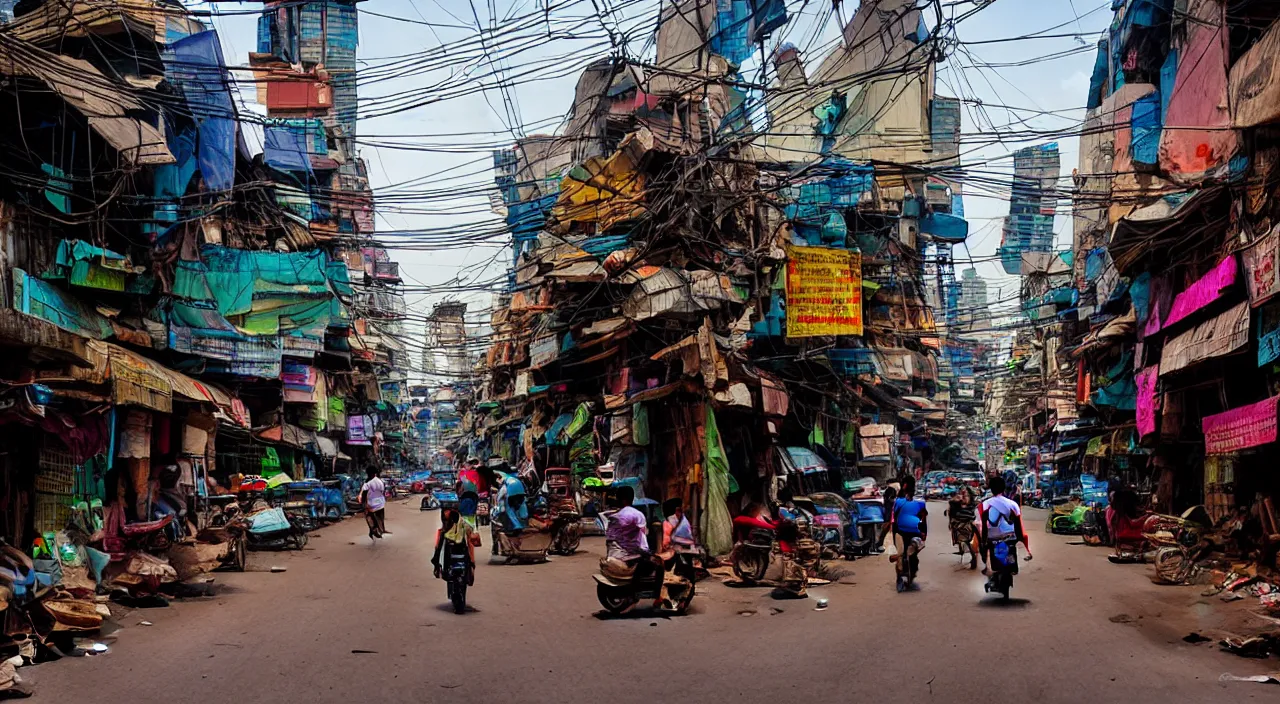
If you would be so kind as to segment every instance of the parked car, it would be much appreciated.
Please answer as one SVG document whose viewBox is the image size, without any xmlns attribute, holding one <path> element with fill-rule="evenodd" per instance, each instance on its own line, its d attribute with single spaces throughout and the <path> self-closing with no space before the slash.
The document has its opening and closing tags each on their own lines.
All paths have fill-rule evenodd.
<svg viewBox="0 0 1280 704">
<path fill-rule="evenodd" d="M 948 473 L 941 471 L 932 471 L 924 474 L 920 482 L 923 498 L 927 500 L 939 500 L 944 498 L 944 490 L 946 486 L 948 478 Z"/>
<path fill-rule="evenodd" d="M 985 477 L 982 472 L 976 471 L 961 471 L 953 474 L 953 489 L 952 494 L 959 490 L 960 486 L 967 485 L 971 487 L 980 495 L 984 493 L 986 489 L 985 482 Z"/>
</svg>

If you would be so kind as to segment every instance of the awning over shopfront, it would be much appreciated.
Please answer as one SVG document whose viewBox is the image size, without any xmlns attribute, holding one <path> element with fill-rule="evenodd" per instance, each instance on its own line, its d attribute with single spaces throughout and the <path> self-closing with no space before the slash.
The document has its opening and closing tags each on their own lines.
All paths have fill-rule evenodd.
<svg viewBox="0 0 1280 704">
<path fill-rule="evenodd" d="M 113 396 L 117 404 L 138 406 L 165 413 L 171 413 L 174 399 L 207 404 L 238 426 L 248 427 L 248 415 L 243 405 L 224 390 L 211 384 L 194 379 L 179 372 L 165 367 L 160 363 L 114 344 L 89 339 L 85 344 L 86 356 L 95 368 L 99 366 L 106 369 L 104 381 L 110 383 Z M 97 381 L 86 377 L 85 381 Z"/>
<path fill-rule="evenodd" d="M 91 364 L 84 338 L 61 329 L 52 323 L 27 315 L 22 314 L 10 308 L 0 308 L 0 346 L 29 348 L 41 357 L 70 362 L 79 366 Z"/>
<path fill-rule="evenodd" d="M 1219 316 L 1167 341 L 1162 351 L 1160 365 L 1160 374 L 1164 375 L 1184 369 L 1204 360 L 1232 353 L 1244 347 L 1249 342 L 1250 324 L 1250 307 L 1246 300 Z"/>
<path fill-rule="evenodd" d="M 253 430 L 253 436 L 263 442 L 282 445 L 306 451 L 309 445 L 314 445 L 316 433 L 291 424 L 285 423 L 279 425 L 269 426 Z"/>
</svg>

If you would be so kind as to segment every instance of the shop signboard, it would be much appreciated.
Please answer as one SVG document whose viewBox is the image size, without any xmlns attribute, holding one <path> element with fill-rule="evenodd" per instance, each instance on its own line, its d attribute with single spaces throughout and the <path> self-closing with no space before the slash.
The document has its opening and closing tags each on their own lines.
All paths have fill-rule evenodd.
<svg viewBox="0 0 1280 704">
<path fill-rule="evenodd" d="M 1135 380 L 1137 388 L 1136 409 L 1136 424 L 1139 436 L 1144 437 L 1156 431 L 1156 413 L 1158 398 L 1156 391 L 1160 368 L 1156 365 L 1139 370 L 1135 375 Z"/>
<path fill-rule="evenodd" d="M 835 248 L 813 247 L 791 247 L 788 251 L 786 290 L 786 333 L 789 338 L 863 334 L 861 265 L 861 256 L 858 252 Z"/>
<path fill-rule="evenodd" d="M 1220 298 L 1227 289 L 1234 285 L 1237 279 L 1237 263 L 1234 255 L 1229 255 L 1205 275 L 1175 297 L 1167 318 L 1164 322 L 1165 327 L 1175 324 Z"/>
<path fill-rule="evenodd" d="M 1224 454 L 1273 442 L 1277 440 L 1277 404 L 1280 400 L 1280 396 L 1274 396 L 1263 401 L 1204 417 L 1202 421 L 1202 428 L 1205 435 L 1206 454 Z"/>
<path fill-rule="evenodd" d="M 1280 292 L 1280 238 L 1280 229 L 1273 231 L 1253 244 L 1243 252 L 1242 257 L 1250 303 L 1256 307 Z"/>
<path fill-rule="evenodd" d="M 560 349 L 559 337 L 553 333 L 535 339 L 530 345 L 530 367 L 537 368 L 544 366 L 558 358 Z"/>
<path fill-rule="evenodd" d="M 1257 362 L 1259 367 L 1263 366 L 1280 358 L 1280 301 L 1272 301 L 1259 308 L 1256 314 L 1258 318 L 1258 347 Z"/>
</svg>

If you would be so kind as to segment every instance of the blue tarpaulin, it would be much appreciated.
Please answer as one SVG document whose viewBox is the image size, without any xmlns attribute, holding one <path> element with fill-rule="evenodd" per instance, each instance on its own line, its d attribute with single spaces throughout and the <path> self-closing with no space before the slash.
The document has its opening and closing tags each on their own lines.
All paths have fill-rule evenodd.
<svg viewBox="0 0 1280 704">
<path fill-rule="evenodd" d="M 1177 48 L 1171 48 L 1165 60 L 1160 69 L 1159 84 L 1159 92 L 1161 96 L 1161 115 L 1168 115 L 1169 102 L 1175 90 L 1178 65 L 1178 52 Z"/>
<path fill-rule="evenodd" d="M 752 54 L 753 47 L 750 40 L 751 7 L 747 0 L 717 0 L 716 5 L 717 9 L 716 22 L 709 44 L 710 50 L 736 64 L 740 64 Z"/>
<path fill-rule="evenodd" d="M 1149 272 L 1144 272 L 1133 280 L 1129 288 L 1129 293 L 1135 309 L 1136 319 L 1139 326 L 1143 326 L 1149 314 L 1150 298 L 1151 276 Z"/>
<path fill-rule="evenodd" d="M 1122 355 L 1119 361 L 1095 380 L 1099 387 L 1093 393 L 1091 401 L 1095 405 L 1114 407 L 1118 410 L 1136 410 L 1137 389 L 1132 361 L 1134 354 L 1130 351 Z"/>
<path fill-rule="evenodd" d="M 264 129 L 264 162 L 271 167 L 284 171 L 304 173 L 309 177 L 313 174 L 310 162 L 308 146 L 303 137 L 286 125 L 266 125 Z"/>
<path fill-rule="evenodd" d="M 567 413 L 558 416 L 546 433 L 545 437 L 548 445 L 560 445 L 565 443 L 561 442 L 559 437 L 574 419 L 573 414 Z"/>
<path fill-rule="evenodd" d="M 949 213 L 929 213 L 919 220 L 921 233 L 928 234 L 941 241 L 952 243 L 959 243 L 964 242 L 968 234 L 968 223 L 964 218 Z"/>
<path fill-rule="evenodd" d="M 1258 345 L 1257 362 L 1259 367 L 1263 366 L 1280 358 L 1280 301 L 1270 301 L 1257 310 L 1257 325 Z"/>
<path fill-rule="evenodd" d="M 337 273 L 322 250 L 290 253 L 243 250 L 207 245 L 201 248 L 202 262 L 180 262 L 175 275 L 174 292 L 179 298 L 216 304 L 218 314 L 232 321 L 239 331 L 254 335 L 273 335 L 294 330 L 303 330 L 318 334 L 337 317 L 345 318 L 341 304 L 335 305 L 335 288 L 350 291 L 349 281 L 341 280 L 332 285 L 328 275 Z"/>
<path fill-rule="evenodd" d="M 172 130 L 172 125 L 168 125 L 166 139 L 168 148 L 175 158 L 175 163 L 158 165 L 153 169 L 153 193 L 157 202 L 152 218 L 157 222 L 144 224 L 144 231 L 154 237 L 163 232 L 179 220 L 179 200 L 186 192 L 191 180 L 198 168 L 198 138 L 195 130 L 188 127 L 176 133 Z"/>
<path fill-rule="evenodd" d="M 1159 148 L 1162 130 L 1161 94 L 1157 91 L 1139 99 L 1133 104 L 1131 118 L 1131 147 L 1132 159 L 1135 164 L 1154 166 L 1159 163 Z"/>
<path fill-rule="evenodd" d="M 772 32 L 785 24 L 788 20 L 785 0 L 751 0 L 752 9 L 750 37 L 752 42 L 757 44 L 768 38 Z"/>
<path fill-rule="evenodd" d="M 1109 41 L 1105 35 L 1098 43 L 1098 49 L 1090 82 L 1089 92 L 1087 98 L 1086 108 L 1090 110 L 1100 107 L 1105 96 L 1107 79 L 1109 74 Z"/>
<path fill-rule="evenodd" d="M 167 76 L 185 95 L 192 115 L 198 126 L 198 161 L 206 189 L 213 191 L 230 190 L 234 183 L 236 144 L 238 121 L 229 88 L 230 84 L 216 31 L 209 30 L 177 41 L 169 47 L 176 59 L 166 67 Z"/>
</svg>

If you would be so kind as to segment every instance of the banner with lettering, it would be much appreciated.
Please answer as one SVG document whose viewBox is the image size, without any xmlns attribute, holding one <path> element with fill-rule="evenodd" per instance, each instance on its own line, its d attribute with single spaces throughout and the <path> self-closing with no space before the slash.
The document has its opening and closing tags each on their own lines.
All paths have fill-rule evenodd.
<svg viewBox="0 0 1280 704">
<path fill-rule="evenodd" d="M 1277 404 L 1280 400 L 1280 395 L 1259 402 L 1230 410 L 1218 414 L 1207 416 L 1202 419 L 1202 428 L 1205 435 L 1206 454 L 1222 454 L 1277 441 Z"/>
<path fill-rule="evenodd" d="M 791 247 L 788 251 L 786 291 L 786 333 L 788 337 L 807 337 L 863 334 L 861 264 L 861 253 L 835 248 L 813 247 Z"/>
</svg>

